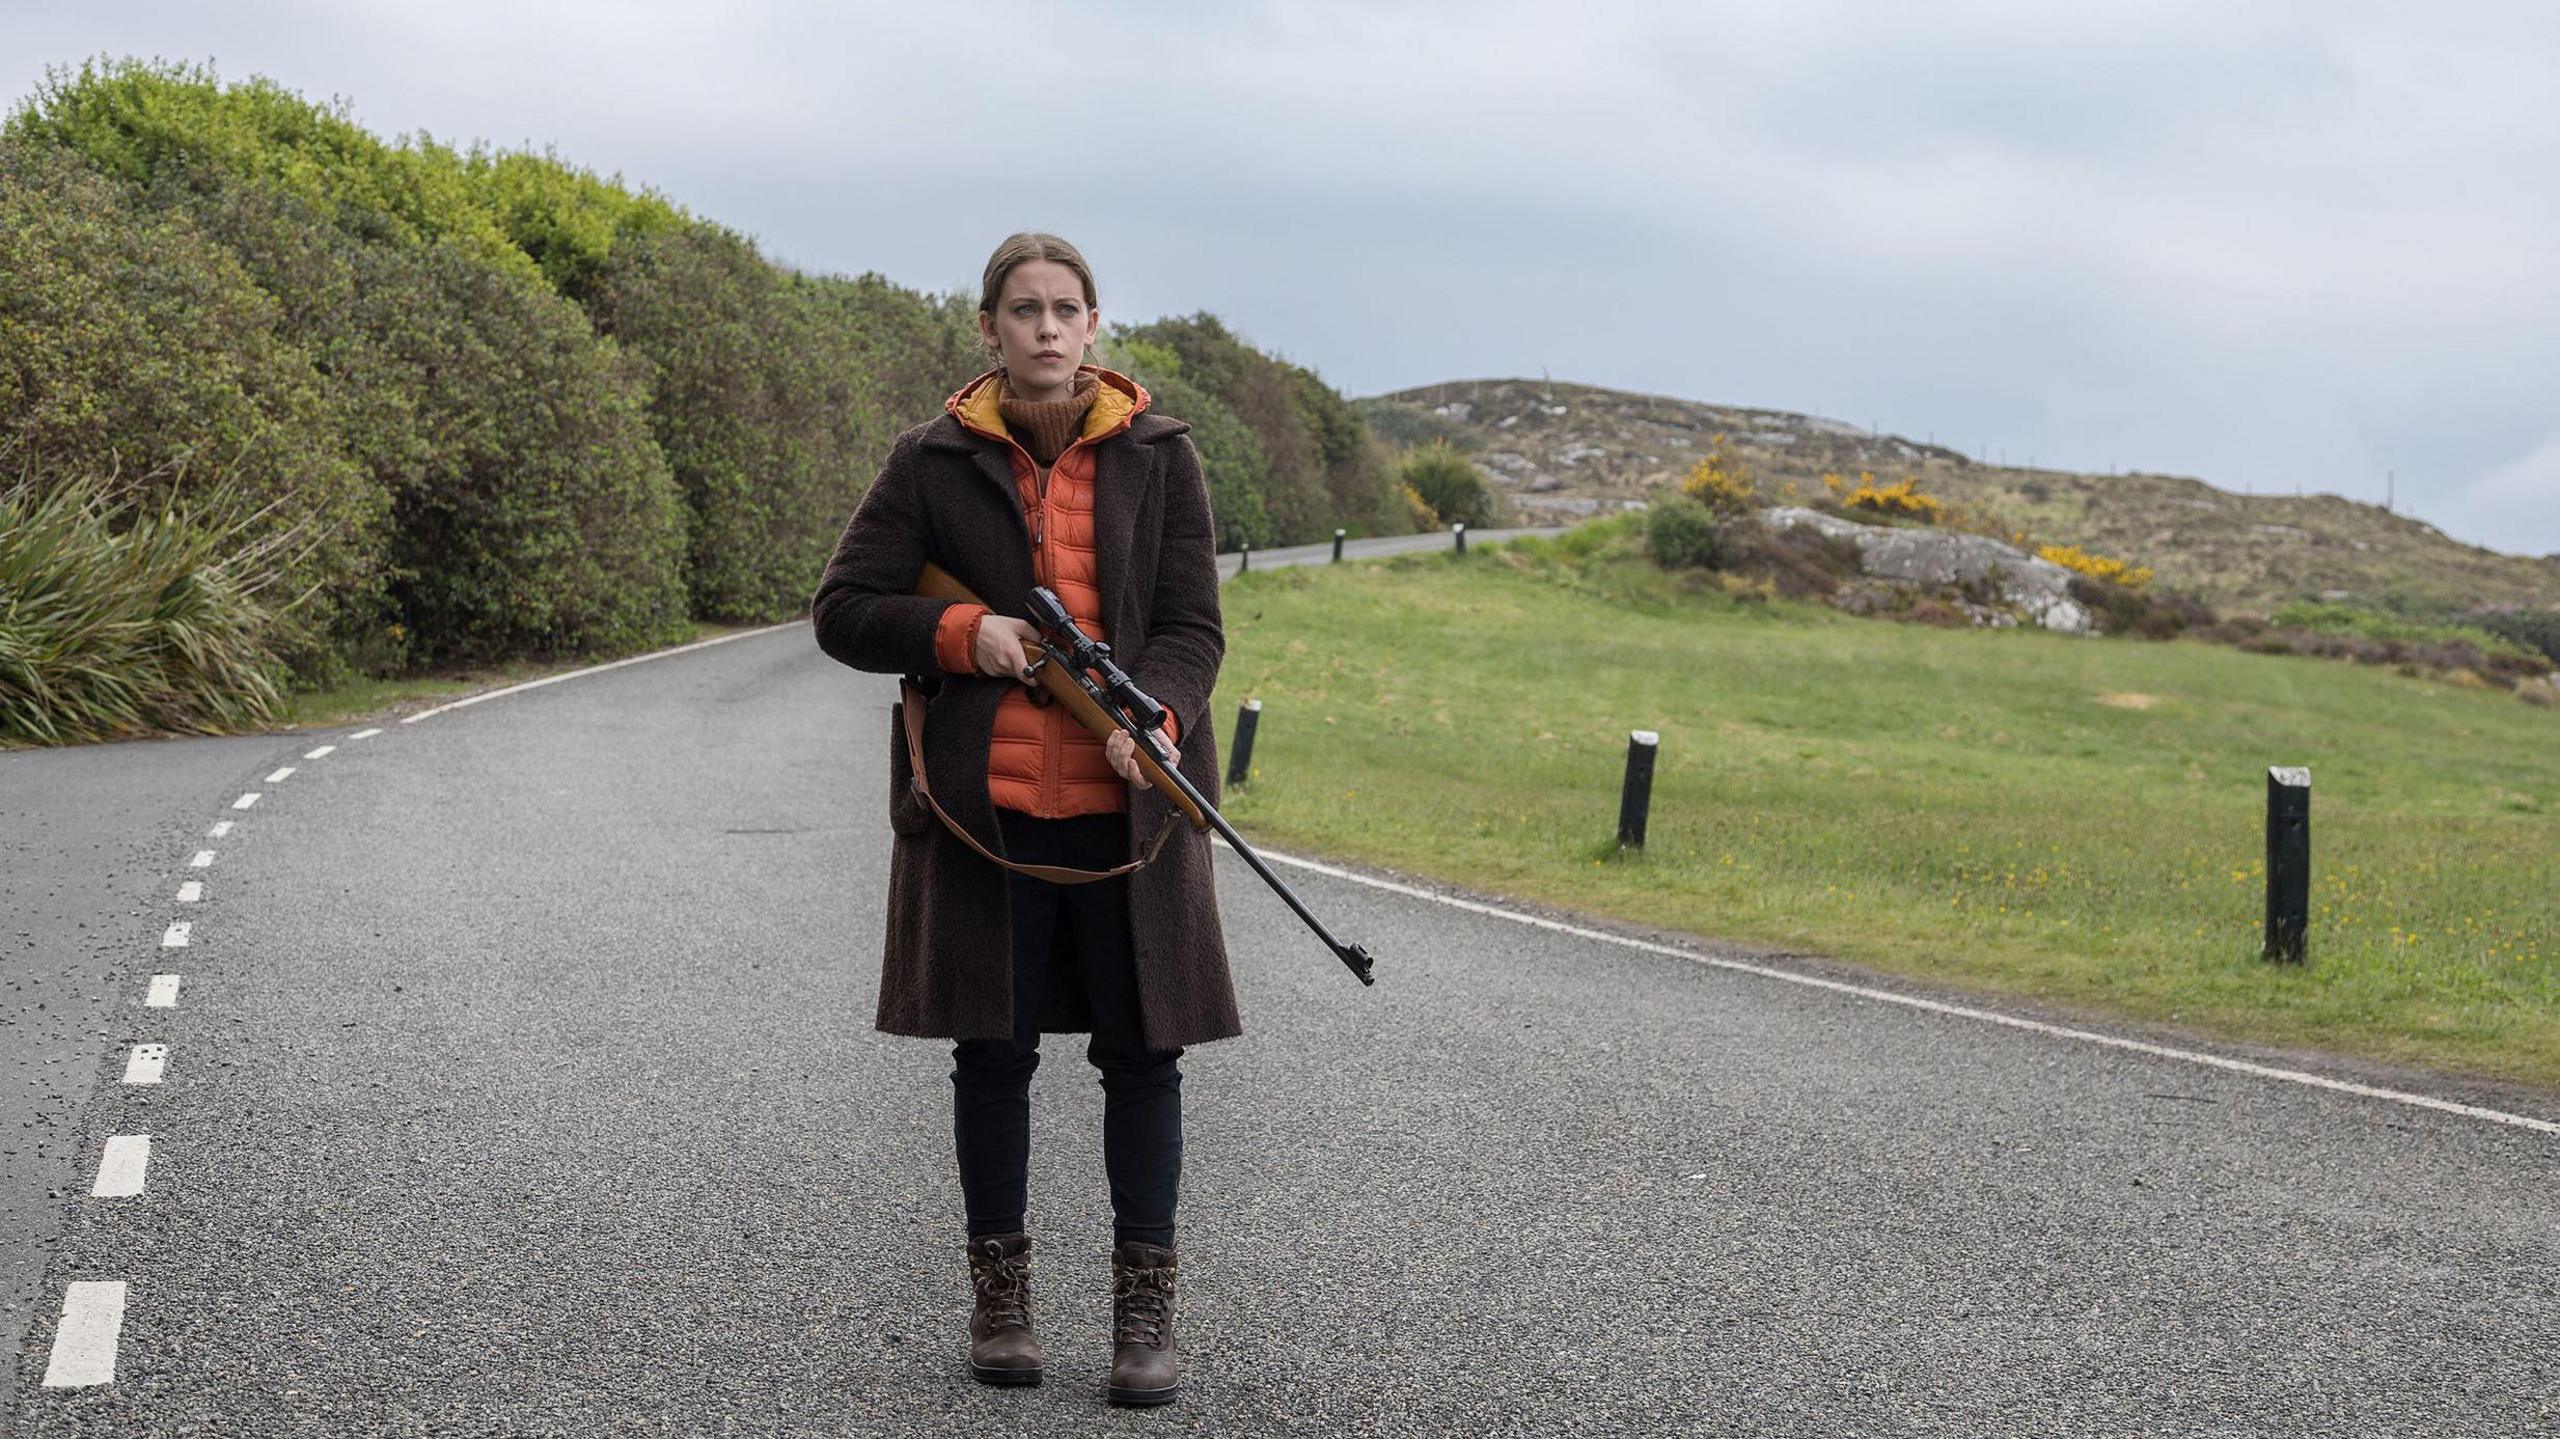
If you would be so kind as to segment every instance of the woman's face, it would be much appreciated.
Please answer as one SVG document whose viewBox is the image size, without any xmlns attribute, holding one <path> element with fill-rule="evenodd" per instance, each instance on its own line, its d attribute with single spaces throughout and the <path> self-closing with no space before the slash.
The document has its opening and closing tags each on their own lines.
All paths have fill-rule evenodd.
<svg viewBox="0 0 2560 1439">
<path fill-rule="evenodd" d="M 995 314 L 979 313 L 982 337 L 1000 352 L 1010 390 L 1023 399 L 1038 400 L 1063 398 L 1072 393 L 1073 376 L 1098 328 L 1098 311 L 1084 305 L 1082 281 L 1070 267 L 1052 260 L 1032 260 L 1016 265 L 1005 280 Z"/>
</svg>

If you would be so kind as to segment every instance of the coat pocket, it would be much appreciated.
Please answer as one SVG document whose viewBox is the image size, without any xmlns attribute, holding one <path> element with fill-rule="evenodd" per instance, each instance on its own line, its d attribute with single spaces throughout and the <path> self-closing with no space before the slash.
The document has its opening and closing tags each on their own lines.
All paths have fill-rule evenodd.
<svg viewBox="0 0 2560 1439">
<path fill-rule="evenodd" d="M 905 730 L 902 700 L 889 705 L 890 765 L 889 825 L 893 833 L 912 835 L 926 833 L 932 822 L 931 812 L 922 796 L 916 792 Z"/>
</svg>

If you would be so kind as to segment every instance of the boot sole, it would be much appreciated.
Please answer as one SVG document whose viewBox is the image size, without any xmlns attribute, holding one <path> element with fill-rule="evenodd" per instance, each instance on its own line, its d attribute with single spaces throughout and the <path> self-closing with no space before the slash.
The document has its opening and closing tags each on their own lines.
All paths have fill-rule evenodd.
<svg viewBox="0 0 2560 1439">
<path fill-rule="evenodd" d="M 1034 1385 L 1041 1382 L 1043 1371 L 1039 1369 L 1030 1369 L 983 1366 L 973 1363 L 970 1367 L 974 1378 L 983 1383 L 1005 1386 Z"/>
<path fill-rule="evenodd" d="M 1138 1389 L 1107 1385 L 1107 1396 L 1112 1403 L 1143 1405 L 1154 1405 L 1170 1402 L 1178 1396 L 1179 1384 L 1153 1389 Z"/>
</svg>

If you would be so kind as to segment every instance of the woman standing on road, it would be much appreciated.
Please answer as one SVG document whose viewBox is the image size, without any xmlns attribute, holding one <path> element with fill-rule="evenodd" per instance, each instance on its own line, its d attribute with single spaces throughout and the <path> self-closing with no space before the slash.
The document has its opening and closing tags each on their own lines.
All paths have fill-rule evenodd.
<svg viewBox="0 0 2560 1439">
<path fill-rule="evenodd" d="M 1128 735 L 1097 739 L 1030 679 L 1029 590 L 1045 584 L 1146 693 L 1166 706 L 1176 769 L 1215 803 L 1216 739 L 1206 711 L 1224 649 L 1208 492 L 1187 424 L 1151 411 L 1148 392 L 1126 376 L 1082 361 L 1099 328 L 1095 280 L 1081 254 L 1055 235 L 1013 234 L 986 264 L 977 324 L 992 367 L 949 395 L 942 415 L 901 434 L 844 531 L 811 605 L 818 645 L 854 669 L 914 676 L 923 696 L 920 794 L 899 707 L 892 707 L 890 816 L 892 856 L 877 1027 L 890 1033 L 954 1039 L 955 1135 L 975 1302 L 969 1329 L 972 1374 L 994 1384 L 1038 1383 L 1046 1357 L 1031 1328 L 1026 1205 L 1030 1084 L 1042 1032 L 1084 1033 L 1105 1092 L 1104 1151 L 1114 1218 L 1114 1356 L 1106 1392 L 1117 1403 L 1162 1403 L 1176 1396 L 1174 1215 L 1181 1151 L 1179 1058 L 1184 1047 L 1241 1033 L 1214 895 L 1206 833 L 1170 821 L 1179 814 L 1137 767 Z M 912 593 L 927 561 L 948 570 L 986 606 Z M 1110 876 L 1068 884 L 1014 870 L 1020 864 L 1061 866 Z M 1136 863 L 1140 835 L 1153 836 L 1153 859 Z"/>
</svg>

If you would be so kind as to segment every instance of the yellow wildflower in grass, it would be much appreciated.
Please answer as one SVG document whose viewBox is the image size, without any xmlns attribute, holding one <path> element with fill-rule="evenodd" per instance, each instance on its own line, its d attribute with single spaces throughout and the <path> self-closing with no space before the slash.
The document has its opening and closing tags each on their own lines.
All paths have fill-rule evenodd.
<svg viewBox="0 0 2560 1439">
<path fill-rule="evenodd" d="M 2043 545 L 2036 550 L 2039 557 L 2094 578 L 2112 581 L 2137 590 L 2153 578 L 2154 572 L 2150 567 L 2129 566 L 2125 561 L 2084 552 L 2075 546 Z"/>
</svg>

